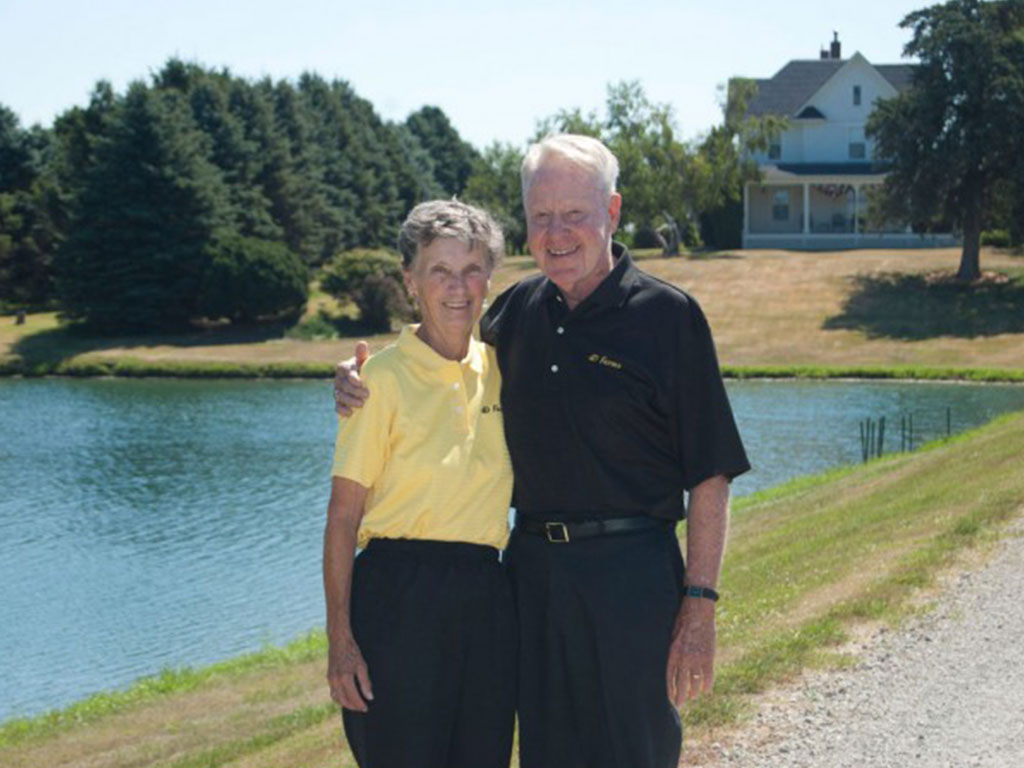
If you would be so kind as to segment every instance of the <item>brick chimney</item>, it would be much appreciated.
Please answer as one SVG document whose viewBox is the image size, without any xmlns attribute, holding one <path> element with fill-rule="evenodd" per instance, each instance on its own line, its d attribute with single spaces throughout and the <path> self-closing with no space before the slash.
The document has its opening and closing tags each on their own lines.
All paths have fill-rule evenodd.
<svg viewBox="0 0 1024 768">
<path fill-rule="evenodd" d="M 838 32 L 834 31 L 834 38 L 830 45 L 830 58 L 836 60 L 841 59 L 841 45 L 838 36 Z"/>
</svg>

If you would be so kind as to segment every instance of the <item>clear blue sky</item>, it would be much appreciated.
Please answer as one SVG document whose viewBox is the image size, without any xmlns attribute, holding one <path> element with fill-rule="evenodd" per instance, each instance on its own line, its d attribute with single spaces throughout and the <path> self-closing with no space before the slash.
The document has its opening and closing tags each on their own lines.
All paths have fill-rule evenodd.
<svg viewBox="0 0 1024 768">
<path fill-rule="evenodd" d="M 898 63 L 909 34 L 896 25 L 909 12 L 928 3 L 903 0 L 814 1 L 767 0 L 594 0 L 520 0 L 513 2 L 298 0 L 177 0 L 173 3 L 144 0 L 0 0 L 0 102 L 14 110 L 25 124 L 48 124 L 63 110 L 86 101 L 95 81 L 107 78 L 119 92 L 133 79 L 146 78 L 173 55 L 248 77 L 294 78 L 306 70 L 346 80 L 387 119 L 400 120 L 426 103 L 442 107 L 464 138 L 481 147 L 495 140 L 522 143 L 530 136 L 537 120 L 562 108 L 602 109 L 607 83 L 638 78 L 653 101 L 671 103 L 683 136 L 693 137 L 719 121 L 717 86 L 733 75 L 768 77 L 792 58 L 815 58 L 837 29 L 845 58 L 857 50 L 874 63 Z"/>
</svg>

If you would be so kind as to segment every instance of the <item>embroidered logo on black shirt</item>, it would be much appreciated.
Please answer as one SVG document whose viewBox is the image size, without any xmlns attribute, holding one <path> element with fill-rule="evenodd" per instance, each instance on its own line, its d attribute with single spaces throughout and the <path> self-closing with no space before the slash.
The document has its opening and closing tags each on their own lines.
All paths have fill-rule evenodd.
<svg viewBox="0 0 1024 768">
<path fill-rule="evenodd" d="M 590 362 L 617 370 L 621 370 L 623 366 L 620 362 L 614 360 L 604 355 L 593 353 L 588 356 L 587 360 Z"/>
</svg>

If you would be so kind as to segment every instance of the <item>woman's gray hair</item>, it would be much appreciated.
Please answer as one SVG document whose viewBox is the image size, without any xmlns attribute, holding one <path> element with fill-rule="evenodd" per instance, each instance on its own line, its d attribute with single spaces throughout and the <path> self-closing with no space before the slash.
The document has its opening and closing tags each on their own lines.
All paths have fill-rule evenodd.
<svg viewBox="0 0 1024 768">
<path fill-rule="evenodd" d="M 399 230 L 398 247 L 405 268 L 410 268 L 415 262 L 419 249 L 426 247 L 439 238 L 454 238 L 464 243 L 471 250 L 479 246 L 484 249 L 487 267 L 490 271 L 496 267 L 504 252 L 504 237 L 500 226 L 487 211 L 455 200 L 435 200 L 419 204 L 412 209 Z"/>
<path fill-rule="evenodd" d="M 599 140 L 589 136 L 574 134 L 553 134 L 531 145 L 526 152 L 521 167 L 521 182 L 524 202 L 534 174 L 548 155 L 558 156 L 589 170 L 599 177 L 604 190 L 608 196 L 615 192 L 619 169 L 618 161 L 612 152 Z"/>
</svg>

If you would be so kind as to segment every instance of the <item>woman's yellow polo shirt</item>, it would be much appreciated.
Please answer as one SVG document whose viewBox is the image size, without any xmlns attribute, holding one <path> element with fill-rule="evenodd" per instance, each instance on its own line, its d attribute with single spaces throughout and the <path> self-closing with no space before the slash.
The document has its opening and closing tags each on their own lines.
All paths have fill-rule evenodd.
<svg viewBox="0 0 1024 768">
<path fill-rule="evenodd" d="M 504 548 L 508 537 L 508 517 L 512 488 L 512 468 L 505 441 L 500 403 L 501 378 L 493 348 L 471 338 L 467 355 L 461 362 L 445 359 L 415 335 L 418 325 L 404 326 L 398 340 L 370 358 L 360 373 L 371 394 L 355 415 L 340 421 L 331 475 L 350 479 L 370 489 L 358 536 L 360 548 L 375 537 L 462 541 Z"/>
</svg>

